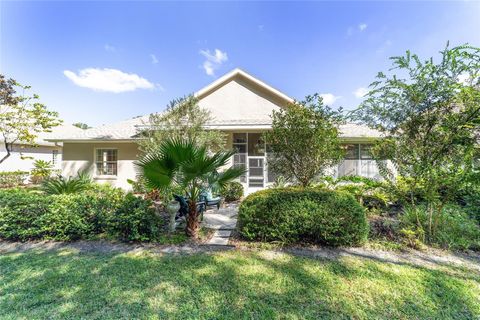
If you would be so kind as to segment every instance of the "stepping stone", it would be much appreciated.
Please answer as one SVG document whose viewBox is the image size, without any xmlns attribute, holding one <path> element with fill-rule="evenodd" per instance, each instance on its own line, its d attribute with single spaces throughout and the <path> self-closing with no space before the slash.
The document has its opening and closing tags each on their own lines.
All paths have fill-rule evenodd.
<svg viewBox="0 0 480 320">
<path fill-rule="evenodd" d="M 226 238 L 230 237 L 231 233 L 231 231 L 229 230 L 217 230 L 214 235 L 214 237 L 228 237 Z"/>
<path fill-rule="evenodd" d="M 214 236 L 213 238 L 209 240 L 208 244 L 211 245 L 221 245 L 223 246 L 228 245 L 229 238 L 217 237 Z"/>
</svg>

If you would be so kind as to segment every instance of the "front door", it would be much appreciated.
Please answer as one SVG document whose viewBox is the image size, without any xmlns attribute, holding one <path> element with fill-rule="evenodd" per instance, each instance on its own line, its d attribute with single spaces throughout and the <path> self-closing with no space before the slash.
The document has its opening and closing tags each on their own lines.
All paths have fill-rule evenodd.
<svg viewBox="0 0 480 320">
<path fill-rule="evenodd" d="M 265 161 L 264 157 L 249 157 L 248 162 L 248 189 L 260 189 L 264 188 L 265 174 Z"/>
</svg>

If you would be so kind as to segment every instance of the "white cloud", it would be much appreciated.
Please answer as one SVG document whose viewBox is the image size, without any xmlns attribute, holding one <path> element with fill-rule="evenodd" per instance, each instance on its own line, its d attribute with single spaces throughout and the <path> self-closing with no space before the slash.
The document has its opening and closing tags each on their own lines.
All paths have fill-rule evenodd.
<svg viewBox="0 0 480 320">
<path fill-rule="evenodd" d="M 324 94 L 320 94 L 320 95 L 323 99 L 324 104 L 326 105 L 330 105 L 334 104 L 337 100 L 341 98 L 340 96 L 336 96 L 330 93 L 322 93 Z"/>
<path fill-rule="evenodd" d="M 366 88 L 364 87 L 360 87 L 354 91 L 353 94 L 354 94 L 356 98 L 362 98 L 370 91 Z"/>
<path fill-rule="evenodd" d="M 358 27 L 361 32 L 367 29 L 368 25 L 365 23 L 360 23 Z"/>
<path fill-rule="evenodd" d="M 215 49 L 213 53 L 208 50 L 200 50 L 200 54 L 206 58 L 202 65 L 207 75 L 214 76 L 215 74 L 215 70 L 217 70 L 224 62 L 228 61 L 228 57 L 226 52 L 222 52 L 221 50 L 217 49 Z"/>
<path fill-rule="evenodd" d="M 150 54 L 152 64 L 158 64 L 159 62 L 159 61 L 155 55 L 154 54 Z"/>
<path fill-rule="evenodd" d="M 98 68 L 88 68 L 79 70 L 78 74 L 69 70 L 66 70 L 62 73 L 76 85 L 98 91 L 111 92 L 116 93 L 132 91 L 139 89 L 154 89 L 155 85 L 146 79 L 132 73 L 126 73 L 116 69 L 110 69 L 106 68 L 102 69 Z"/>
<path fill-rule="evenodd" d="M 111 52 L 115 52 L 116 50 L 117 49 L 113 46 L 107 43 L 107 44 L 104 45 L 105 52 L 106 51 Z"/>
</svg>

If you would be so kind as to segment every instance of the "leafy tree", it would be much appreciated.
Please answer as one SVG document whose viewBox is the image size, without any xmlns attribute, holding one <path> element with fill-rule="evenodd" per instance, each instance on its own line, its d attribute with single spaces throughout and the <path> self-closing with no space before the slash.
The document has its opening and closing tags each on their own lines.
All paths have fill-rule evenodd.
<svg viewBox="0 0 480 320">
<path fill-rule="evenodd" d="M 73 123 L 72 125 L 79 128 L 84 130 L 92 128 L 88 125 L 89 124 L 79 122 L 77 123 Z"/>
<path fill-rule="evenodd" d="M 193 141 L 176 138 L 166 138 L 155 151 L 148 152 L 140 159 L 136 163 L 139 169 L 140 177 L 146 180 L 147 185 L 152 188 L 160 190 L 165 190 L 180 189 L 189 195 L 189 210 L 187 218 L 186 231 L 186 235 L 196 238 L 198 237 L 199 224 L 199 217 L 197 205 L 202 189 L 213 185 L 221 188 L 225 187 L 227 183 L 241 176 L 244 172 L 244 168 L 228 168 L 221 172 L 218 171 L 227 164 L 234 153 L 233 151 L 221 151 L 214 153 L 210 153 L 205 146 L 200 146 Z"/>
<path fill-rule="evenodd" d="M 265 134 L 265 139 L 270 149 L 268 156 L 268 165 L 270 170 L 288 179 L 298 182 L 304 187 L 309 185 L 314 178 L 325 173 L 327 169 L 341 161 L 344 153 L 340 143 L 338 127 L 342 122 L 341 110 L 335 111 L 323 104 L 323 99 L 318 94 L 306 97 L 305 101 L 295 102 L 283 109 L 272 113 L 272 130 Z"/>
<path fill-rule="evenodd" d="M 225 134 L 217 130 L 209 130 L 204 127 L 213 119 L 209 111 L 201 108 L 198 104 L 198 99 L 192 95 L 184 97 L 171 101 L 167 107 L 166 111 L 161 113 L 151 114 L 146 128 L 142 130 L 141 136 L 145 138 L 140 140 L 140 146 L 142 150 L 146 152 L 157 149 L 160 144 L 166 139 L 170 138 L 177 139 L 186 139 L 192 141 L 198 145 L 205 146 L 210 150 L 223 150 L 225 147 Z"/>
<path fill-rule="evenodd" d="M 414 192 L 421 187 L 428 205 L 429 219 L 428 230 L 424 230 L 428 238 L 433 236 L 444 205 L 465 177 L 473 168 L 473 158 L 475 150 L 478 146 L 478 134 L 480 126 L 480 49 L 466 45 L 453 48 L 447 47 L 441 53 L 441 59 L 437 64 L 432 58 L 422 61 L 418 56 L 407 51 L 405 56 L 392 57 L 394 73 L 389 74 L 379 73 L 376 81 L 372 83 L 366 99 L 353 114 L 354 118 L 382 132 L 384 136 L 373 150 L 374 156 L 378 159 L 389 159 L 394 166 L 380 165 L 381 172 L 388 181 L 394 181 L 395 173 L 403 177 L 402 181 L 407 184 L 410 191 L 410 201 L 414 202 Z"/>
<path fill-rule="evenodd" d="M 13 146 L 18 143 L 29 145 L 35 145 L 35 140 L 40 132 L 49 132 L 51 128 L 61 124 L 61 120 L 58 119 L 58 113 L 48 110 L 45 105 L 38 102 L 39 96 L 35 94 L 26 96 L 25 92 L 31 88 L 30 86 L 22 86 L 12 79 L 6 79 L 5 76 L 0 74 L 0 131 L 6 152 L 6 155 L 0 159 L 0 164 L 10 157 Z M 22 95 L 17 95 L 17 88 L 22 89 Z"/>
</svg>

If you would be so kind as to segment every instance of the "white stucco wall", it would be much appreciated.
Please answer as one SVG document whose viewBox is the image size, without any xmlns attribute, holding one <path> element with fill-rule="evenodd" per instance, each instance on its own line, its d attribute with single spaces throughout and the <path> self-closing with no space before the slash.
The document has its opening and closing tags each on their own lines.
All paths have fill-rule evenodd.
<svg viewBox="0 0 480 320">
<path fill-rule="evenodd" d="M 256 87 L 255 88 L 249 83 L 242 81 L 239 77 L 218 88 L 204 97 L 200 97 L 199 106 L 210 111 L 212 116 L 217 120 L 241 120 L 248 119 L 269 120 L 273 110 L 278 110 L 283 103 L 269 93 L 263 91 Z"/>
<path fill-rule="evenodd" d="M 53 146 L 26 147 L 26 146 L 15 145 L 11 154 L 4 162 L 0 164 L 0 171 L 25 171 L 29 172 L 34 168 L 33 164 L 35 160 L 53 161 L 53 150 L 58 150 L 57 160 L 55 168 L 60 170 L 62 161 L 62 148 Z M 0 144 L 0 158 L 3 158 L 7 153 L 4 144 Z"/>
<path fill-rule="evenodd" d="M 128 185 L 127 179 L 135 180 L 136 174 L 133 162 L 136 160 L 139 153 L 138 147 L 136 143 L 118 143 L 113 142 L 109 143 L 64 143 L 64 156 L 62 164 L 62 174 L 67 177 L 70 176 L 76 176 L 79 171 L 85 171 L 89 173 L 97 183 L 108 183 L 116 187 L 127 189 L 131 189 L 130 183 Z M 102 176 L 100 177 L 96 175 L 96 168 L 94 158 L 96 149 L 108 149 L 110 148 L 117 149 L 118 157 L 118 172 L 117 176 L 112 176 L 108 177 Z"/>
</svg>

